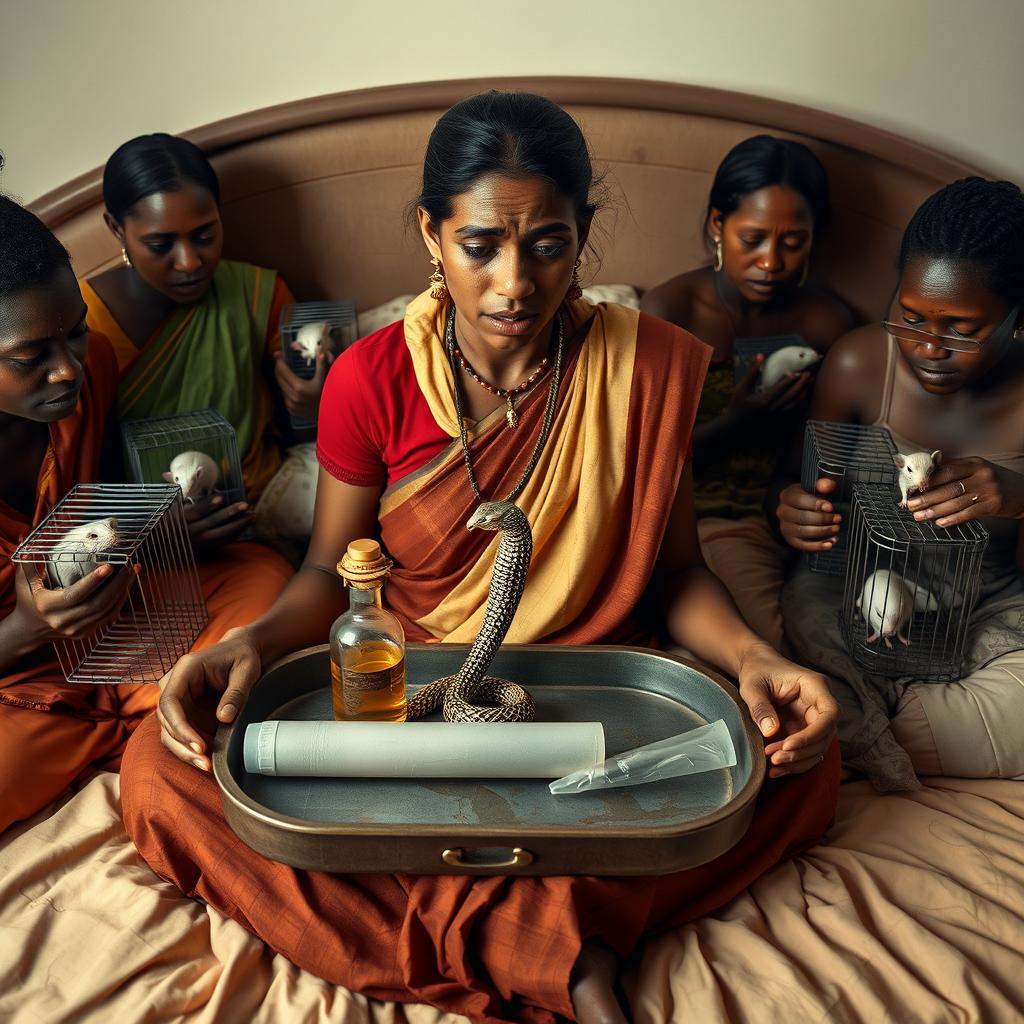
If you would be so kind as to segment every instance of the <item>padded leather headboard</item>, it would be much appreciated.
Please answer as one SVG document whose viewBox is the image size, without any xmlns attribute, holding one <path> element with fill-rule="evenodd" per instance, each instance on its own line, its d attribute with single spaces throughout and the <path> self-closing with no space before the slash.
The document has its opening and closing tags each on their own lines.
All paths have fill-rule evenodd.
<svg viewBox="0 0 1024 1024">
<path fill-rule="evenodd" d="M 869 126 L 794 105 L 735 93 L 659 82 L 578 78 L 526 78 L 435 82 L 342 93 L 255 111 L 186 133 L 209 153 L 221 179 L 227 255 L 279 269 L 300 298 L 352 298 L 362 310 L 399 294 L 422 290 L 431 268 L 417 234 L 406 227 L 405 210 L 417 191 L 425 141 L 438 116 L 456 100 L 486 88 L 523 89 L 544 94 L 566 107 L 580 122 L 611 192 L 611 205 L 600 214 L 596 235 L 602 261 L 585 276 L 598 283 L 628 283 L 646 288 L 708 259 L 701 239 L 701 217 L 713 172 L 729 147 L 760 131 L 788 135 L 810 144 L 828 169 L 833 201 L 833 222 L 813 253 L 812 278 L 828 282 L 865 316 L 879 315 L 893 285 L 895 255 L 904 225 L 923 198 L 947 182 L 978 171 L 958 161 Z M 100 168 L 31 204 L 70 250 L 78 276 L 89 276 L 113 264 L 119 253 L 101 218 Z"/>
</svg>

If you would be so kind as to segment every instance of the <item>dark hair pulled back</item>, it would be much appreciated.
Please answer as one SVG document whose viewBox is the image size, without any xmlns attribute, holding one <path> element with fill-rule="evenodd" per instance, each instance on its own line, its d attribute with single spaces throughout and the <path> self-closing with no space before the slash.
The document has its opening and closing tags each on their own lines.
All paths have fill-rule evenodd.
<svg viewBox="0 0 1024 1024">
<path fill-rule="evenodd" d="M 740 142 L 728 152 L 718 167 L 710 192 L 705 221 L 706 225 L 712 209 L 716 209 L 725 217 L 734 212 L 746 196 L 761 189 L 773 186 L 785 186 L 798 192 L 806 202 L 816 230 L 820 230 L 827 222 L 830 210 L 827 174 L 818 158 L 802 143 L 767 135 L 758 135 Z"/>
<path fill-rule="evenodd" d="M 492 90 L 469 97 L 452 106 L 437 122 L 429 138 L 424 159 L 422 188 L 414 204 L 425 209 L 435 227 L 452 215 L 452 198 L 468 191 L 479 178 L 492 174 L 521 178 L 539 176 L 550 182 L 559 194 L 572 199 L 579 222 L 589 221 L 598 206 L 591 198 L 595 180 L 587 143 L 577 123 L 566 111 L 547 98 L 523 92 L 500 92 Z"/>
<path fill-rule="evenodd" d="M 155 133 L 137 137 L 121 145 L 106 162 L 103 177 L 103 197 L 107 211 L 119 225 L 138 202 L 150 195 L 181 190 L 186 181 L 208 190 L 219 203 L 219 182 L 216 174 L 203 152 L 194 144 L 186 139 L 164 133 Z"/>
<path fill-rule="evenodd" d="M 914 214 L 903 236 L 899 257 L 900 273 L 915 256 L 971 261 L 986 274 L 990 290 L 1015 306 L 1024 303 L 1024 194 L 1018 186 L 1008 181 L 997 181 L 971 176 L 956 181 L 930 196 Z"/>
</svg>

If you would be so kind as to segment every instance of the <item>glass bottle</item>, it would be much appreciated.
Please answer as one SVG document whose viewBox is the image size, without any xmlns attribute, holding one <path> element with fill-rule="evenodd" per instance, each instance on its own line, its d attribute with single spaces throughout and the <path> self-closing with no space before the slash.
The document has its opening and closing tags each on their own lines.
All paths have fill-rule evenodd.
<svg viewBox="0 0 1024 1024">
<path fill-rule="evenodd" d="M 332 699 L 335 718 L 340 721 L 405 721 L 406 715 L 405 637 L 403 628 L 396 616 L 381 607 L 381 589 L 393 563 L 383 555 L 379 544 L 372 540 L 357 540 L 350 544 L 337 569 L 349 587 L 349 609 L 335 621 L 330 633 L 330 650 L 332 673 Z"/>
</svg>

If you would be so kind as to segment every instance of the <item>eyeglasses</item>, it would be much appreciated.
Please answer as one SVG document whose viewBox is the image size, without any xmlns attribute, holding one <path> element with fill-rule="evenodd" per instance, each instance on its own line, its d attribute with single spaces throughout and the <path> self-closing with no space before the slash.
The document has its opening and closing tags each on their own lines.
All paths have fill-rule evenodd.
<svg viewBox="0 0 1024 1024">
<path fill-rule="evenodd" d="M 882 321 L 882 326 L 897 340 L 917 344 L 932 344 L 951 351 L 974 353 L 980 352 L 983 344 L 994 343 L 1012 332 L 1019 312 L 1018 308 L 1014 308 L 1007 317 L 987 338 L 980 340 L 954 335 L 940 335 L 904 324 L 899 324 L 888 321 Z"/>
</svg>

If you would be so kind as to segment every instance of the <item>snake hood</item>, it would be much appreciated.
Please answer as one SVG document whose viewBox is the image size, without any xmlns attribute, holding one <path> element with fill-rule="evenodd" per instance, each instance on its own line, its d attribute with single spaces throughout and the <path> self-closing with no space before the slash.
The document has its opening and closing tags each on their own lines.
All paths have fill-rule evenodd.
<svg viewBox="0 0 1024 1024">
<path fill-rule="evenodd" d="M 478 506 L 466 524 L 468 530 L 480 529 L 492 531 L 497 531 L 506 526 L 510 526 L 512 522 L 506 522 L 506 518 L 520 511 L 513 503 L 502 501 L 484 502 Z"/>
</svg>

